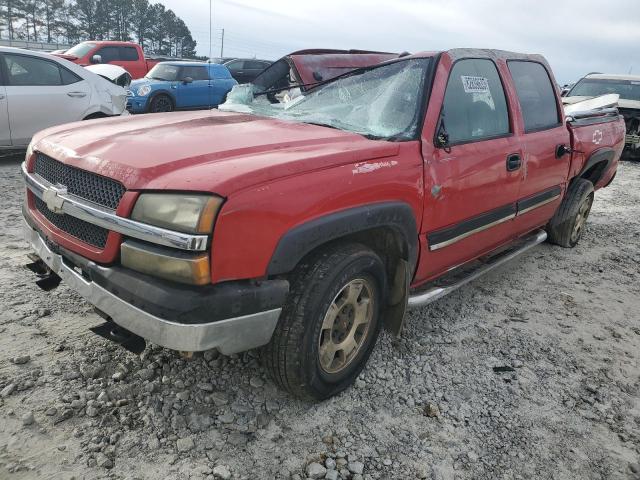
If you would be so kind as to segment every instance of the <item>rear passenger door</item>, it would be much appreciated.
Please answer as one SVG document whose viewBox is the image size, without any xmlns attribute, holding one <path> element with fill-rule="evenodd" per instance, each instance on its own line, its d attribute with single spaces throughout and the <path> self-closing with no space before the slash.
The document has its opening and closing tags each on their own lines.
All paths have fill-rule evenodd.
<svg viewBox="0 0 640 480">
<path fill-rule="evenodd" d="M 497 65 L 491 59 L 463 59 L 455 62 L 451 68 L 443 99 L 439 98 L 443 91 L 432 94 L 431 104 L 442 105 L 440 120 L 435 133 L 436 137 L 448 136 L 449 145 L 441 145 L 430 152 L 425 146 L 423 153 L 425 161 L 425 206 L 423 223 L 427 241 L 422 261 L 424 271 L 418 273 L 417 281 L 441 273 L 451 266 L 473 259 L 508 241 L 513 235 L 512 219 L 515 215 L 515 205 L 519 191 L 521 175 L 520 168 L 522 153 L 514 132 L 509 106 Z M 435 139 L 424 139 L 423 145 L 438 143 Z M 424 132 L 430 136 L 435 132 Z"/>
<path fill-rule="evenodd" d="M 518 202 L 518 214 L 515 222 L 518 233 L 522 233 L 546 224 L 559 205 L 570 167 L 570 155 L 556 156 L 556 150 L 559 145 L 570 146 L 570 133 L 562 122 L 561 108 L 551 76 L 545 65 L 533 61 L 509 60 L 507 64 L 517 94 L 522 123 L 520 127 L 522 131 L 521 140 L 524 155 L 523 160 L 523 173 Z"/>
<path fill-rule="evenodd" d="M 197 108 L 203 108 L 208 106 L 210 97 L 209 88 L 210 82 L 208 70 L 207 66 L 183 66 L 179 77 L 180 81 L 177 86 L 177 104 L 178 108 L 190 109 Z M 193 79 L 190 83 L 183 82 L 187 78 Z"/>
</svg>

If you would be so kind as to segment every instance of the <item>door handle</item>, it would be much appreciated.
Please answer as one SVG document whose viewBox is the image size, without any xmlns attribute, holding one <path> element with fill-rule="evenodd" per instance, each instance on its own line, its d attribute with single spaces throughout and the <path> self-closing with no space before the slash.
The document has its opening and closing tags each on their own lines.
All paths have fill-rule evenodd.
<svg viewBox="0 0 640 480">
<path fill-rule="evenodd" d="M 507 171 L 513 171 L 517 170 L 521 167 L 522 163 L 522 160 L 520 154 L 510 154 L 507 158 L 506 165 Z"/>
<path fill-rule="evenodd" d="M 82 92 L 70 92 L 66 94 L 70 97 L 77 98 L 81 98 L 86 96 L 86 93 Z"/>
</svg>

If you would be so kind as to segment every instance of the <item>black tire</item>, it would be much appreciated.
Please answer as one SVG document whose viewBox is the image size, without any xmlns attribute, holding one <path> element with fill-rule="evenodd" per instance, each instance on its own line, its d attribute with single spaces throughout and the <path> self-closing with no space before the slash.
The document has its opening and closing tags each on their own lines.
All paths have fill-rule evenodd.
<svg viewBox="0 0 640 480">
<path fill-rule="evenodd" d="M 158 94 L 152 98 L 149 107 L 149 113 L 161 113 L 172 112 L 175 108 L 172 99 L 168 95 L 164 94 Z"/>
<path fill-rule="evenodd" d="M 578 243 L 584 232 L 586 221 L 590 212 L 594 197 L 594 187 L 592 183 L 585 179 L 576 179 L 571 183 L 565 196 L 554 216 L 549 223 L 547 227 L 548 238 L 550 242 L 566 248 L 573 248 Z"/>
<path fill-rule="evenodd" d="M 99 119 L 103 118 L 107 118 L 107 115 L 99 112 L 98 113 L 94 113 L 89 115 L 83 119 L 84 120 L 82 121 Z"/>
<path fill-rule="evenodd" d="M 364 245 L 356 244 L 333 245 L 301 262 L 293 274 L 291 280 L 291 289 L 271 342 L 262 349 L 262 361 L 274 382 L 294 396 L 304 399 L 322 400 L 335 395 L 350 386 L 355 380 L 366 363 L 373 349 L 381 327 L 380 311 L 383 303 L 386 280 L 384 266 L 379 256 Z M 321 358 L 320 353 L 327 342 L 338 346 L 353 339 L 360 334 L 357 348 L 341 355 L 334 353 L 334 363 L 340 363 L 338 356 L 344 359 L 343 367 L 333 372 L 323 367 L 330 355 Z M 355 327 L 348 327 L 349 312 L 346 312 L 349 288 L 363 284 L 354 300 L 359 308 L 365 308 L 370 321 L 366 322 L 366 329 L 361 329 L 365 324 L 355 320 L 350 321 Z M 327 329 L 325 320 L 330 316 L 329 308 L 342 302 L 340 295 L 344 295 L 344 306 L 334 317 L 334 327 Z M 334 330 L 340 322 L 354 334 L 334 338 Z M 364 307 L 364 291 L 368 299 Z"/>
</svg>

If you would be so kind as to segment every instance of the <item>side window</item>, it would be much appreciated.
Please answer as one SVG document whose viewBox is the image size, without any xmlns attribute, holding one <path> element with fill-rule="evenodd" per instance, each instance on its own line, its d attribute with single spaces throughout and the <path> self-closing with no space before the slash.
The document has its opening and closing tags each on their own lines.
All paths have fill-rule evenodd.
<svg viewBox="0 0 640 480">
<path fill-rule="evenodd" d="M 226 64 L 227 68 L 229 69 L 232 74 L 243 69 L 244 67 L 244 61 L 242 60 L 236 60 Z"/>
<path fill-rule="evenodd" d="M 551 128 L 558 126 L 561 122 L 556 99 L 556 94 L 546 69 L 542 64 L 528 61 L 509 61 L 508 66 L 513 79 L 522 112 L 526 132 Z"/>
<path fill-rule="evenodd" d="M 120 56 L 119 47 L 103 47 L 97 51 L 94 55 L 100 55 L 103 63 L 108 63 L 119 60 Z"/>
<path fill-rule="evenodd" d="M 473 141 L 505 135 L 509 133 L 509 114 L 503 87 L 496 66 L 491 60 L 483 59 L 467 59 L 455 62 L 450 74 L 443 104 L 443 117 L 444 127 L 448 135 L 450 144 Z"/>
<path fill-rule="evenodd" d="M 183 79 L 187 77 L 191 77 L 195 81 L 205 80 L 209 80 L 209 78 L 206 67 L 197 66 L 196 67 L 187 66 L 182 68 L 182 72 L 181 77 Z"/>
<path fill-rule="evenodd" d="M 138 61 L 139 57 L 137 49 L 133 47 L 121 47 L 120 50 L 120 59 L 123 61 Z"/>
<path fill-rule="evenodd" d="M 71 72 L 48 60 L 34 57 L 20 55 L 4 54 L 5 69 L 7 76 L 7 84 L 11 86 L 59 86 L 77 82 L 81 79 Z"/>
<path fill-rule="evenodd" d="M 245 61 L 245 66 L 244 68 L 248 69 L 257 70 L 261 70 L 265 68 L 265 65 L 260 61 Z"/>
</svg>

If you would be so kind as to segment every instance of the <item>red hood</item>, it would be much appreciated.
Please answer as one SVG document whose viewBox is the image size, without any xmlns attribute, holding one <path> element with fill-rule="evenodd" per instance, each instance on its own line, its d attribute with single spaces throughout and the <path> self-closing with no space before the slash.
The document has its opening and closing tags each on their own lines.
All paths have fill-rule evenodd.
<svg viewBox="0 0 640 480">
<path fill-rule="evenodd" d="M 34 137 L 34 148 L 54 158 L 74 166 L 119 180 L 129 189 L 164 189 L 213 192 L 225 196 L 244 188 L 276 179 L 317 169 L 396 155 L 398 151 L 398 144 L 369 140 L 359 135 L 324 127 L 235 113 L 213 111 L 143 115 L 73 123 L 45 130 Z"/>
</svg>

